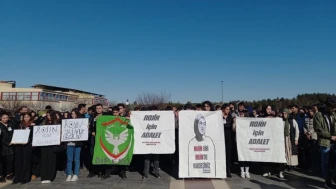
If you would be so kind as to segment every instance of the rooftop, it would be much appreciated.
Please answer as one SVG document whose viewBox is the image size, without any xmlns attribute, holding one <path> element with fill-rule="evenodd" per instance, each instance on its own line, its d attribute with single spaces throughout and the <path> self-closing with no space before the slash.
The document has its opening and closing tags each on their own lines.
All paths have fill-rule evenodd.
<svg viewBox="0 0 336 189">
<path fill-rule="evenodd" d="M 60 87 L 47 85 L 40 84 L 36 84 L 32 86 L 32 88 L 36 88 L 40 89 L 51 90 L 65 92 L 70 92 L 86 94 L 92 95 L 100 97 L 104 97 L 104 95 L 93 93 L 89 92 L 76 89 Z"/>
</svg>

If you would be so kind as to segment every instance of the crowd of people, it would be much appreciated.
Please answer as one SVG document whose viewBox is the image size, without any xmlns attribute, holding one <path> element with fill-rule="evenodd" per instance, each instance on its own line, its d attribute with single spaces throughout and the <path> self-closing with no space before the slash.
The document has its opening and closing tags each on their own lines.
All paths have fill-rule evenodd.
<svg viewBox="0 0 336 189">
<path fill-rule="evenodd" d="M 0 182 L 12 181 L 13 184 L 25 184 L 39 177 L 42 183 L 50 183 L 55 179 L 57 171 L 64 171 L 66 175 L 66 181 L 73 182 L 78 181 L 78 177 L 81 168 L 85 167 L 89 171 L 88 178 L 97 177 L 107 180 L 111 175 L 113 169 L 117 171 L 122 179 L 127 179 L 128 166 L 93 165 L 92 161 L 94 150 L 97 118 L 102 115 L 108 115 L 130 117 L 132 111 L 154 111 L 159 109 L 155 106 L 145 107 L 136 107 L 130 111 L 123 103 L 113 107 L 109 107 L 105 112 L 102 103 L 87 108 L 85 104 L 81 104 L 70 112 L 61 112 L 53 110 L 51 106 L 47 106 L 44 110 L 37 112 L 31 111 L 25 106 L 21 107 L 16 114 L 12 115 L 4 110 L 0 110 L 0 150 L 1 154 L 0 161 Z M 236 136 L 236 117 L 257 117 L 272 118 L 279 117 L 283 119 L 286 158 L 288 164 L 272 163 L 262 163 L 263 176 L 267 177 L 276 172 L 280 178 L 284 178 L 284 170 L 290 171 L 297 166 L 305 170 L 310 170 L 316 173 L 321 172 L 325 180 L 326 188 L 333 188 L 332 180 L 336 180 L 333 173 L 336 163 L 333 159 L 336 159 L 336 102 L 330 99 L 323 105 L 317 104 L 305 109 L 295 105 L 276 111 L 270 106 L 264 106 L 261 111 L 255 109 L 251 112 L 246 111 L 244 103 L 239 103 L 237 110 L 234 103 L 213 106 L 209 100 L 197 105 L 188 104 L 179 107 L 168 106 L 163 110 L 169 110 L 174 112 L 175 117 L 176 153 L 170 156 L 171 162 L 164 161 L 165 164 L 178 164 L 178 145 L 179 111 L 183 110 L 206 111 L 222 111 L 226 153 L 227 177 L 231 178 L 231 167 L 236 163 L 240 166 L 240 178 L 250 178 L 250 169 L 252 162 L 238 162 Z M 89 140 L 81 142 L 69 142 L 56 146 L 32 147 L 32 131 L 27 144 L 11 144 L 14 129 L 32 129 L 38 125 L 54 125 L 61 124 L 62 119 L 75 119 L 79 118 L 89 118 Z M 155 155 L 150 154 L 142 156 L 141 160 L 134 158 L 136 164 L 143 163 L 142 179 L 148 179 L 151 166 L 155 177 L 160 178 L 159 160 L 163 155 Z"/>
<path fill-rule="evenodd" d="M 230 170 L 233 161 L 237 161 L 235 135 L 236 126 L 235 121 L 237 117 L 253 117 L 274 118 L 278 117 L 283 119 L 284 127 L 285 151 L 287 164 L 275 163 L 262 163 L 261 167 L 263 173 L 263 177 L 268 177 L 273 173 L 278 174 L 279 178 L 284 178 L 284 170 L 291 171 L 295 166 L 304 170 L 309 170 L 317 174 L 322 173 L 325 183 L 325 188 L 333 188 L 332 180 L 336 184 L 335 164 L 336 150 L 336 99 L 328 99 L 325 104 L 315 104 L 307 108 L 301 108 L 297 105 L 292 105 L 286 108 L 276 111 L 269 105 L 263 107 L 261 111 L 255 109 L 250 113 L 245 110 L 244 103 L 239 103 L 236 111 L 233 103 L 216 108 L 223 111 L 226 150 L 227 162 L 227 174 L 230 179 L 231 175 Z M 241 178 L 250 178 L 249 169 L 252 162 L 238 162 L 241 172 Z M 211 108 L 211 102 L 207 103 Z"/>
</svg>

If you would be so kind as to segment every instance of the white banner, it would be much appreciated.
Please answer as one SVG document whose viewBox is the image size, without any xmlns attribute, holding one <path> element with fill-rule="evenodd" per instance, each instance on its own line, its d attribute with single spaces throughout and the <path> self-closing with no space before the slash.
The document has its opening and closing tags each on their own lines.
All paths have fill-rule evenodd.
<svg viewBox="0 0 336 189">
<path fill-rule="evenodd" d="M 225 145 L 223 119 L 221 111 L 181 111 L 179 114 L 179 178 L 226 178 L 226 162 Z"/>
<path fill-rule="evenodd" d="M 87 117 L 82 119 L 63 119 L 62 122 L 62 136 L 61 141 L 63 142 L 82 141 L 87 141 L 88 139 L 88 125 L 89 125 Z"/>
<path fill-rule="evenodd" d="M 22 130 L 14 130 L 13 136 L 11 142 L 13 144 L 27 144 L 29 139 L 30 131 L 29 127 L 28 129 Z"/>
<path fill-rule="evenodd" d="M 61 125 L 47 125 L 43 126 L 34 126 L 33 129 L 33 141 L 32 145 L 35 146 L 43 146 L 60 145 L 61 133 Z"/>
<path fill-rule="evenodd" d="M 175 119 L 173 111 L 133 111 L 131 114 L 131 123 L 134 127 L 134 131 L 135 143 L 134 150 L 133 154 L 173 154 L 175 151 Z"/>
<path fill-rule="evenodd" d="M 237 143 L 239 161 L 263 162 L 286 163 L 285 152 L 284 129 L 284 124 L 282 118 L 245 118 L 237 117 L 236 121 Z"/>
</svg>

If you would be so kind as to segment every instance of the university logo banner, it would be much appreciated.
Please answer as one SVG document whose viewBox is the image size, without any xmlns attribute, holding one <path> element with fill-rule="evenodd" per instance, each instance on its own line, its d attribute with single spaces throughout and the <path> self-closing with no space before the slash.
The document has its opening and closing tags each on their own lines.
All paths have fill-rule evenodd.
<svg viewBox="0 0 336 189">
<path fill-rule="evenodd" d="M 282 118 L 245 118 L 237 117 L 236 120 L 237 144 L 239 161 L 263 162 L 286 163 L 285 151 L 284 130 L 284 124 Z"/>
<path fill-rule="evenodd" d="M 129 119 L 121 117 L 111 116 L 100 116 L 97 121 L 96 130 L 96 139 L 94 151 L 93 164 L 96 165 L 100 165 L 104 164 L 111 165 L 129 165 L 131 162 L 133 154 L 134 142 L 134 132 L 133 128 L 130 123 Z"/>
<path fill-rule="evenodd" d="M 134 154 L 173 154 L 175 151 L 175 119 L 173 111 L 146 111 L 142 112 L 138 111 L 134 111 L 131 115 L 131 122 L 134 127 L 135 134 L 135 143 Z"/>
<path fill-rule="evenodd" d="M 225 145 L 223 119 L 221 111 L 181 111 L 179 114 L 179 175 L 180 178 L 226 178 L 226 164 Z"/>
</svg>

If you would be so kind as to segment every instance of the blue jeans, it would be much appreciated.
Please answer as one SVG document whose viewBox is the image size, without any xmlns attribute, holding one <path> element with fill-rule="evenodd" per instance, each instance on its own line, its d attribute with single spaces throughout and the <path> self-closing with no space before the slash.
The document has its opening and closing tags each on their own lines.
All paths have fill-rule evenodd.
<svg viewBox="0 0 336 189">
<path fill-rule="evenodd" d="M 68 145 L 67 148 L 67 167 L 66 172 L 67 176 L 72 175 L 73 167 L 73 161 L 75 162 L 74 175 L 79 175 L 80 163 L 80 161 L 81 147 L 71 146 Z"/>
<path fill-rule="evenodd" d="M 336 152 L 335 148 L 336 149 L 334 145 L 329 146 L 331 147 L 326 147 L 320 146 L 321 152 L 321 166 L 323 175 L 326 181 L 329 181 L 334 174 L 330 172 L 330 169 L 334 169 L 335 167 L 335 165 L 333 165 L 329 164 L 335 162 L 333 161 L 330 162 L 330 156 L 335 157 Z"/>
</svg>

